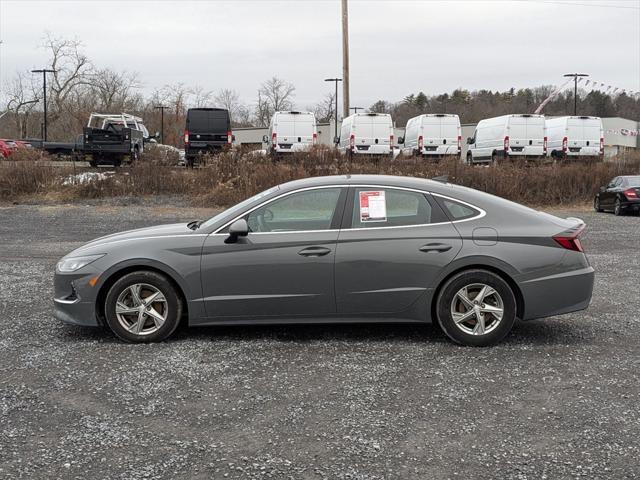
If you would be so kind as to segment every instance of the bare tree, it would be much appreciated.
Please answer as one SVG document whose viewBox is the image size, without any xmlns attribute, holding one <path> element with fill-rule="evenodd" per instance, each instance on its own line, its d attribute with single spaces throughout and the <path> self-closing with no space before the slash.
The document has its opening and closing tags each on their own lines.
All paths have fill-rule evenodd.
<svg viewBox="0 0 640 480">
<path fill-rule="evenodd" d="M 335 114 L 335 93 L 329 93 L 324 96 L 324 98 L 311 109 L 315 115 L 316 119 L 320 123 L 328 123 L 334 118 Z"/>
<path fill-rule="evenodd" d="M 236 125 L 248 120 L 249 112 L 246 106 L 242 102 L 237 91 L 229 89 L 220 89 L 214 98 L 214 100 L 217 106 L 224 108 L 228 110 L 233 124 Z"/>
<path fill-rule="evenodd" d="M 37 88 L 32 77 L 23 72 L 18 72 L 9 85 L 5 93 L 7 100 L 6 109 L 12 113 L 15 123 L 15 130 L 16 136 L 23 138 L 27 137 L 28 117 L 30 112 L 39 100 Z"/>
<path fill-rule="evenodd" d="M 140 97 L 137 91 L 141 86 L 136 73 L 124 72 L 117 72 L 108 68 L 98 70 L 90 76 L 90 95 L 95 98 L 95 104 L 97 109 L 107 111 L 122 111 L 133 110 L 140 107 Z"/>
<path fill-rule="evenodd" d="M 291 84 L 275 76 L 263 83 L 258 91 L 258 101 L 256 107 L 256 116 L 258 123 L 262 126 L 268 125 L 271 117 L 275 111 L 290 110 L 293 108 L 293 99 L 295 92 L 295 87 Z"/>
<path fill-rule="evenodd" d="M 192 97 L 191 101 L 188 103 L 195 108 L 202 108 L 210 106 L 212 102 L 213 92 L 205 89 L 201 85 L 197 85 L 189 91 Z"/>
</svg>

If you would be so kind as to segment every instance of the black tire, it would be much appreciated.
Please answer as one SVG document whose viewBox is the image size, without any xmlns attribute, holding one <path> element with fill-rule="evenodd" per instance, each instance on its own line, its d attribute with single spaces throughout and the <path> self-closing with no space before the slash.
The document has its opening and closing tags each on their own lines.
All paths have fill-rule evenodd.
<svg viewBox="0 0 640 480">
<path fill-rule="evenodd" d="M 89 161 L 89 165 L 94 168 L 98 167 L 98 162 L 96 160 L 92 159 L 90 160 Z"/>
<path fill-rule="evenodd" d="M 621 205 L 620 198 L 616 198 L 616 200 L 614 206 L 614 210 L 613 212 L 615 216 L 622 216 L 624 213 Z"/>
<path fill-rule="evenodd" d="M 497 152 L 494 151 L 491 156 L 491 164 L 497 164 L 499 160 L 497 153 Z"/>
<path fill-rule="evenodd" d="M 483 347 L 495 344 L 504 338 L 511 330 L 515 322 L 516 314 L 516 301 L 515 296 L 509 285 L 499 276 L 491 272 L 483 270 L 468 270 L 459 273 L 448 279 L 441 289 L 437 299 L 436 308 L 437 320 L 441 328 L 450 339 L 456 343 L 467 346 Z M 490 324 L 482 320 L 482 324 L 487 326 L 487 333 L 481 334 L 474 334 L 465 330 L 474 327 L 466 322 L 460 322 L 461 327 L 454 321 L 451 310 L 457 295 L 464 287 L 472 287 L 468 290 L 471 303 L 478 297 L 472 295 L 473 290 L 478 285 L 485 285 L 494 289 L 498 296 L 487 296 L 486 304 L 478 302 L 478 309 L 482 305 L 499 305 L 498 298 L 502 303 L 503 313 L 499 322 L 492 314 L 482 313 L 482 316 L 489 315 Z M 472 316 L 468 322 L 473 322 L 476 317 Z"/>
<path fill-rule="evenodd" d="M 594 210 L 597 212 L 603 212 L 603 210 L 600 206 L 600 201 L 599 197 L 595 197 L 594 202 Z"/>
<path fill-rule="evenodd" d="M 155 272 L 147 271 L 137 271 L 125 275 L 112 285 L 105 299 L 105 319 L 112 332 L 120 339 L 132 343 L 145 343 L 162 341 L 169 337 L 179 325 L 182 312 L 182 303 L 172 283 L 164 276 Z M 166 318 L 159 328 L 153 332 L 157 325 L 151 316 L 144 316 L 143 325 L 148 328 L 150 333 L 137 334 L 130 331 L 122 325 L 116 314 L 116 305 L 118 298 L 133 286 L 140 284 L 146 285 L 156 289 L 163 295 L 166 302 L 163 306 L 163 311 L 158 313 L 164 314 L 166 309 Z M 126 316 L 134 323 L 138 313 L 131 313 Z M 156 302 L 152 302 L 148 305 L 153 308 L 158 308 Z M 148 287 L 142 287 L 142 292 Z"/>
<path fill-rule="evenodd" d="M 473 160 L 471 152 L 467 153 L 466 160 L 467 165 L 471 165 L 473 164 Z"/>
</svg>

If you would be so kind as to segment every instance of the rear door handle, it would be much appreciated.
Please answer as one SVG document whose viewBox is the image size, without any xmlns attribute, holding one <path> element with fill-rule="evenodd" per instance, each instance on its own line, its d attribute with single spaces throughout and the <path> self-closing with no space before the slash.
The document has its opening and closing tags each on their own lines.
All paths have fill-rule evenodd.
<svg viewBox="0 0 640 480">
<path fill-rule="evenodd" d="M 309 257 L 318 257 L 326 255 L 331 253 L 331 249 L 325 247 L 314 246 L 308 247 L 298 252 L 299 255 Z"/>
<path fill-rule="evenodd" d="M 451 249 L 453 247 L 450 245 L 439 243 L 430 243 L 418 248 L 422 252 L 445 252 Z"/>
</svg>

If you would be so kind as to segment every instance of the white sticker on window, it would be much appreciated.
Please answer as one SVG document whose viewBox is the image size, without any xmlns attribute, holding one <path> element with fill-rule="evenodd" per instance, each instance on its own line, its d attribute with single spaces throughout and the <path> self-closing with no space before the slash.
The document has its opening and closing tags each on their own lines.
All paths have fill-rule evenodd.
<svg viewBox="0 0 640 480">
<path fill-rule="evenodd" d="M 385 191 L 363 191 L 359 193 L 360 215 L 360 222 L 384 222 L 387 218 Z"/>
</svg>

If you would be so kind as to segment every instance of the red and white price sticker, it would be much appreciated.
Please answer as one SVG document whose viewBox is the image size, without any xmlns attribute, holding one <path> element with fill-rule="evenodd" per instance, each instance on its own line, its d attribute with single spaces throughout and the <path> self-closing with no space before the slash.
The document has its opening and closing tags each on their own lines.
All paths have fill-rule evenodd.
<svg viewBox="0 0 640 480">
<path fill-rule="evenodd" d="M 360 219 L 361 222 L 382 222 L 387 220 L 385 191 L 363 191 L 359 193 Z"/>
</svg>

